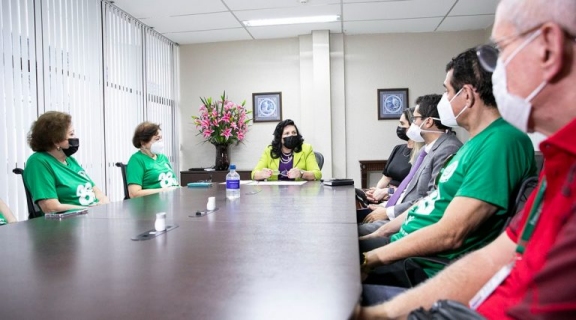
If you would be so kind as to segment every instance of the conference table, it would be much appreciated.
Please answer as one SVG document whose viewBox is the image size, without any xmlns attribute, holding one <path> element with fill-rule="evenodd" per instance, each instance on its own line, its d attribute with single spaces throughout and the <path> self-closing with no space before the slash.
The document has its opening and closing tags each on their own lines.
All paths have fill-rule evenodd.
<svg viewBox="0 0 576 320">
<path fill-rule="evenodd" d="M 208 188 L 180 188 L 172 191 L 90 208 L 87 214 L 59 220 L 40 218 L 0 227 L 0 319 L 183 319 L 347 319 L 352 315 L 361 293 L 357 235 L 353 186 L 329 187 L 317 182 L 309 182 L 303 185 L 242 185 L 240 199 L 226 200 L 225 185 L 216 184 Z M 144 241 L 133 241 L 136 236 L 153 229 L 157 212 L 166 212 L 167 224 L 176 228 Z M 216 197 L 216 211 L 198 216 L 197 212 L 206 210 L 207 198 Z"/>
</svg>

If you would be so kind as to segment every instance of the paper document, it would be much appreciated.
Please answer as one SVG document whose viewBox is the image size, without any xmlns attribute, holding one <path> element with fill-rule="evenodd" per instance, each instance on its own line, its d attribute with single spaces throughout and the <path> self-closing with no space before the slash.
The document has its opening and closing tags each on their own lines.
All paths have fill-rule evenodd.
<svg viewBox="0 0 576 320">
<path fill-rule="evenodd" d="M 308 181 L 260 181 L 246 180 L 242 180 L 240 181 L 241 185 L 302 185 L 306 183 Z M 224 182 L 220 184 L 225 184 L 225 182 Z"/>
<path fill-rule="evenodd" d="M 240 185 L 254 185 L 258 182 L 257 181 L 251 180 L 240 180 Z M 222 182 L 219 184 L 226 184 L 226 182 Z"/>
</svg>

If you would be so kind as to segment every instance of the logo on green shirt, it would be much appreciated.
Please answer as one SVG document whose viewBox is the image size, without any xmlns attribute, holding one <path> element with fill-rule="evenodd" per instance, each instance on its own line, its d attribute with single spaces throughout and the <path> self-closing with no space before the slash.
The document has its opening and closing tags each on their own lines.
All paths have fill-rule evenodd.
<svg viewBox="0 0 576 320">
<path fill-rule="evenodd" d="M 167 172 L 163 173 L 160 173 L 159 176 L 158 180 L 160 181 L 161 188 L 165 188 L 169 187 L 173 185 L 177 185 L 173 176 L 172 172 Z"/>
<path fill-rule="evenodd" d="M 87 182 L 83 185 L 81 184 L 77 186 L 77 189 L 76 194 L 79 198 L 80 205 L 86 206 L 90 205 L 95 201 L 96 197 L 91 184 L 89 183 L 91 182 Z"/>
</svg>

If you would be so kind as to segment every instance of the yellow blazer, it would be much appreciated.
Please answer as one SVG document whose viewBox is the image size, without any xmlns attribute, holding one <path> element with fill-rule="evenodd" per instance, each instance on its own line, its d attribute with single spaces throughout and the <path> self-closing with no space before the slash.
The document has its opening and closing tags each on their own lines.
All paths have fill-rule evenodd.
<svg viewBox="0 0 576 320">
<path fill-rule="evenodd" d="M 323 177 L 315 157 L 312 146 L 309 144 L 304 143 L 302 146 L 302 151 L 293 154 L 293 166 L 299 168 L 300 170 L 313 172 L 316 180 L 319 180 Z M 251 173 L 251 178 L 254 179 L 255 172 L 267 168 L 273 170 L 278 170 L 279 166 L 280 158 L 273 159 L 270 154 L 272 147 L 268 146 L 264 151 L 257 165 Z M 266 179 L 270 181 L 279 179 L 277 175 L 273 175 Z M 299 178 L 295 180 L 303 180 Z"/>
</svg>

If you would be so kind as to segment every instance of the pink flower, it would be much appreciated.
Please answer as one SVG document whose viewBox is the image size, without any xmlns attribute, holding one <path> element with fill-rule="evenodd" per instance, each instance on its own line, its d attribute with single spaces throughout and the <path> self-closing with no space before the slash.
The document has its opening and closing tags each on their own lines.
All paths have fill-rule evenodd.
<svg viewBox="0 0 576 320">
<path fill-rule="evenodd" d="M 221 122 L 230 123 L 231 116 L 230 112 L 227 112 L 220 120 Z"/>
<path fill-rule="evenodd" d="M 210 127 L 210 120 L 208 119 L 201 119 L 203 120 L 199 121 L 201 125 L 202 129 L 206 129 Z"/>
<path fill-rule="evenodd" d="M 199 116 L 192 116 L 194 124 L 206 141 L 215 144 L 229 144 L 239 142 L 245 138 L 247 130 L 247 122 L 251 121 L 246 117 L 250 112 L 245 110 L 244 102 L 240 105 L 228 100 L 224 93 L 219 99 L 205 98 L 201 98 L 202 103 L 199 107 Z"/>
<path fill-rule="evenodd" d="M 203 134 L 204 138 L 209 138 L 214 131 L 210 129 L 207 129 L 203 131 Z"/>
<path fill-rule="evenodd" d="M 221 133 L 221 137 L 222 136 L 226 137 L 226 139 L 230 139 L 228 138 L 230 137 L 232 133 L 231 134 L 231 130 L 232 129 L 228 128 L 222 131 L 224 132 Z"/>
</svg>

